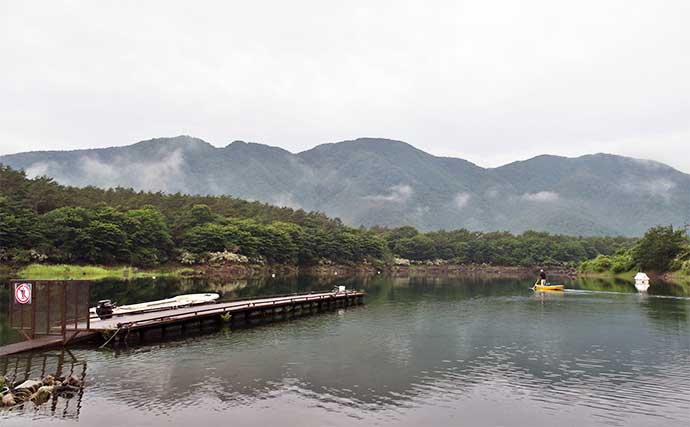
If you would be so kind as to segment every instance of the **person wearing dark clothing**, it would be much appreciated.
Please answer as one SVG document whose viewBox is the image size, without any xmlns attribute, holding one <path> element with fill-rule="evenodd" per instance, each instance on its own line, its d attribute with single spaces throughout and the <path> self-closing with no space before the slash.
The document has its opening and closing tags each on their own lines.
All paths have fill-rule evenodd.
<svg viewBox="0 0 690 427">
<path fill-rule="evenodd" d="M 539 275 L 539 280 L 541 285 L 544 286 L 547 284 L 547 278 L 545 273 L 543 269 L 541 269 Z"/>
</svg>

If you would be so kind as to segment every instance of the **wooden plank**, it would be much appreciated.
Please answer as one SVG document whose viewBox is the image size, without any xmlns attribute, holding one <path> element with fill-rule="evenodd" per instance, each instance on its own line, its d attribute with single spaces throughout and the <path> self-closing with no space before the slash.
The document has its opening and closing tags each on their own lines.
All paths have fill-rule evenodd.
<svg viewBox="0 0 690 427">
<path fill-rule="evenodd" d="M 0 357 L 2 357 L 14 354 L 30 351 L 43 350 L 53 348 L 61 347 L 63 342 L 62 336 L 46 336 L 42 337 L 4 346 L 0 346 Z M 90 338 L 97 334 L 94 332 L 81 332 L 78 337 L 76 337 L 71 341 L 74 342 L 76 338 L 80 340 Z"/>
</svg>

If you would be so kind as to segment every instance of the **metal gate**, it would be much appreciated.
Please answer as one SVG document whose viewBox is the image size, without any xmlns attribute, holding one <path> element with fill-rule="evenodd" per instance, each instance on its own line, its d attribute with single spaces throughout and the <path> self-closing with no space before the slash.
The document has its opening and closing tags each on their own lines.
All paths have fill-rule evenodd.
<svg viewBox="0 0 690 427">
<path fill-rule="evenodd" d="M 63 281 L 29 280 L 11 280 L 10 285 L 8 318 L 10 327 L 17 330 L 28 340 L 43 336 L 55 335 L 62 336 L 64 344 L 70 341 L 81 331 L 88 331 L 90 327 L 89 307 L 90 303 L 90 281 L 73 280 Z"/>
</svg>

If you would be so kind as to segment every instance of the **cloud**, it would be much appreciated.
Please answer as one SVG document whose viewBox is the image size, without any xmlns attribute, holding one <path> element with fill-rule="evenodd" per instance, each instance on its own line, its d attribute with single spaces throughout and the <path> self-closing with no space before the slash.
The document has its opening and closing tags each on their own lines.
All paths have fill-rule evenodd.
<svg viewBox="0 0 690 427">
<path fill-rule="evenodd" d="M 78 186 L 83 184 L 71 178 L 72 176 L 70 168 L 64 165 L 54 161 L 38 161 L 40 162 L 35 162 L 24 168 L 28 178 L 34 178 L 42 176 L 49 176 L 57 182 L 64 185 L 69 185 Z"/>
<path fill-rule="evenodd" d="M 494 198 L 498 197 L 499 193 L 499 190 L 495 188 L 494 188 L 487 190 L 485 193 L 485 197 L 493 199 Z"/>
<path fill-rule="evenodd" d="M 554 202 L 559 201 L 560 197 L 559 193 L 550 191 L 542 191 L 534 193 L 526 193 L 521 196 L 521 199 L 533 202 Z"/>
<path fill-rule="evenodd" d="M 367 196 L 363 197 L 368 200 L 387 202 L 398 203 L 404 203 L 410 199 L 413 195 L 414 191 L 412 187 L 408 185 L 399 184 L 388 188 L 388 193 Z"/>
<path fill-rule="evenodd" d="M 460 209 L 464 208 L 469 202 L 471 195 L 467 193 L 463 192 L 456 194 L 454 198 L 453 197 L 453 202 L 454 206 Z"/>
<path fill-rule="evenodd" d="M 108 188 L 117 186 L 130 187 L 141 190 L 172 192 L 181 191 L 186 191 L 184 173 L 182 169 L 184 162 L 183 150 L 177 149 L 170 153 L 161 155 L 158 160 L 146 161 L 138 161 L 123 157 L 118 157 L 111 161 L 105 163 L 96 157 L 82 156 L 79 161 L 81 172 L 79 179 L 82 184 L 87 183 L 95 186 Z"/>
<path fill-rule="evenodd" d="M 286 207 L 294 209 L 301 209 L 303 208 L 300 203 L 296 201 L 293 194 L 288 192 L 284 192 L 274 196 L 271 200 L 270 203 L 276 206 L 282 207 Z"/>
<path fill-rule="evenodd" d="M 269 15 L 264 2 L 218 2 L 194 9 L 182 0 L 155 0 L 144 2 L 80 2 L 78 7 L 67 7 L 61 2 L 43 2 L 40 8 L 20 2 L 1 2 L 3 33 L 0 43 L 4 66 L 0 85 L 0 153 L 120 145 L 161 135 L 192 134 L 221 145 L 238 138 L 301 151 L 320 143 L 374 134 L 404 140 L 432 154 L 459 156 L 490 167 L 545 153 L 573 156 L 601 151 L 654 158 L 690 172 L 690 156 L 686 156 L 690 113 L 690 56 L 677 53 L 686 51 L 690 35 L 688 2 L 682 0 L 654 1 L 502 2 L 438 0 L 431 8 L 424 2 L 410 2 L 401 7 L 363 0 L 337 3 L 304 0 L 272 3 Z M 382 14 L 388 17 L 386 25 L 379 25 Z M 616 18 L 615 32 L 611 28 L 611 16 Z"/>
<path fill-rule="evenodd" d="M 49 171 L 55 169 L 56 165 L 48 162 L 37 162 L 28 166 L 25 170 L 26 174 L 28 178 L 35 178 L 40 176 L 49 175 Z"/>
<path fill-rule="evenodd" d="M 414 215 L 418 217 L 422 217 L 428 214 L 431 210 L 430 206 L 425 205 L 423 206 L 417 206 L 414 210 Z"/>
<path fill-rule="evenodd" d="M 639 193 L 654 197 L 658 197 L 663 199 L 667 202 L 669 202 L 674 194 L 676 187 L 675 182 L 665 178 L 660 178 L 649 181 L 639 181 L 635 182 L 631 181 L 625 181 L 622 186 L 624 192 L 632 194 Z"/>
<path fill-rule="evenodd" d="M 666 169 L 668 167 L 666 164 L 653 160 L 638 158 L 631 158 L 632 162 L 636 164 L 640 167 L 648 170 L 655 171 L 662 169 Z"/>
</svg>

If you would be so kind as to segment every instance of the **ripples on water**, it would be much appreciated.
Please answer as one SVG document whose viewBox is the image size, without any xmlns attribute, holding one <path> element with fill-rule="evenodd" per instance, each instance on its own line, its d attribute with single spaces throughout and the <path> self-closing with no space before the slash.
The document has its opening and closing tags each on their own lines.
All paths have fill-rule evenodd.
<svg viewBox="0 0 690 427">
<path fill-rule="evenodd" d="M 685 426 L 690 425 L 690 301 L 685 298 L 659 298 L 628 293 L 568 292 L 564 294 L 532 294 L 524 283 L 508 280 L 485 282 L 455 279 L 427 280 L 381 278 L 365 283 L 370 295 L 365 306 L 235 331 L 225 330 L 199 337 L 132 348 L 118 353 L 88 349 L 74 350 L 75 357 L 87 363 L 87 385 L 78 416 L 66 419 L 66 424 L 93 425 L 163 425 L 187 423 L 257 425 L 497 425 L 538 425 Z M 2 425 L 20 425 L 32 418 L 31 412 L 0 416 Z M 37 415 L 30 425 L 53 422 L 52 417 Z M 319 288 L 318 283 L 297 284 L 290 289 Z"/>
</svg>

